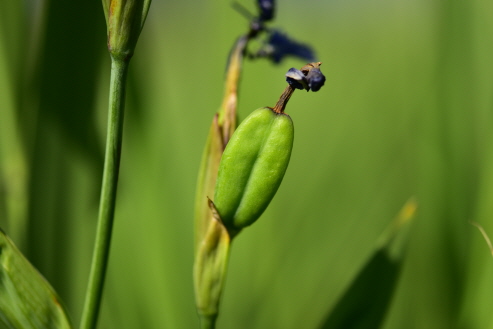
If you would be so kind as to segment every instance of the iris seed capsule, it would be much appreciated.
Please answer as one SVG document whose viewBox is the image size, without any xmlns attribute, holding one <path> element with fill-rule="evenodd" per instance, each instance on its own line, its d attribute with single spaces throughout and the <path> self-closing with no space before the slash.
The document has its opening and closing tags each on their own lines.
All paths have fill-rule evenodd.
<svg viewBox="0 0 493 329">
<path fill-rule="evenodd" d="M 224 224 L 229 230 L 238 231 L 256 221 L 264 211 L 274 196 L 282 180 L 288 165 L 292 149 L 294 134 L 293 123 L 289 115 L 282 113 L 276 113 L 272 108 L 260 108 L 251 113 L 237 128 L 227 145 L 221 159 L 215 188 L 214 203 Z"/>
<path fill-rule="evenodd" d="M 289 83 L 274 108 L 260 108 L 251 113 L 238 127 L 227 144 L 220 161 L 214 196 L 214 204 L 220 219 L 232 236 L 236 235 L 240 230 L 256 221 L 265 210 L 277 191 L 283 178 L 289 162 L 294 138 L 294 127 L 290 116 L 284 113 L 285 106 L 296 88 L 318 91 L 326 79 L 320 71 L 321 62 L 314 62 L 306 65 L 299 70 L 290 69 L 286 75 Z"/>
</svg>

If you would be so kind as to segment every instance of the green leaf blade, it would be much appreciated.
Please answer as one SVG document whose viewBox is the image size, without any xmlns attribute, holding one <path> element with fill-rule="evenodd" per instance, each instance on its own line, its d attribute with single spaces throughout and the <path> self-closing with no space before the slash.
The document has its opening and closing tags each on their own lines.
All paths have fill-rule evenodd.
<svg viewBox="0 0 493 329">
<path fill-rule="evenodd" d="M 409 236 L 410 225 L 415 214 L 417 206 L 415 199 L 410 199 L 384 233 L 378 247 L 335 306 L 330 312 L 321 325 L 319 329 L 343 329 L 347 328 L 356 329 L 380 328 L 385 319 L 399 280 L 401 270 L 405 257 L 405 252 Z"/>
<path fill-rule="evenodd" d="M 16 247 L 12 241 L 0 230 L 0 328 L 31 329 L 67 329 L 71 328 L 70 322 L 62 305 L 56 293 L 50 285 L 34 267 L 29 262 Z"/>
</svg>

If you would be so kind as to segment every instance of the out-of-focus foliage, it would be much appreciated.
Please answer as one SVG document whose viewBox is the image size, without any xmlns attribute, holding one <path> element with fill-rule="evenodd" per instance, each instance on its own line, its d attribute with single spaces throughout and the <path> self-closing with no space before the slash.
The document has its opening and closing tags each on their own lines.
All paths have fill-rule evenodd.
<svg viewBox="0 0 493 329">
<path fill-rule="evenodd" d="M 399 280 L 401 268 L 405 258 L 411 223 L 416 211 L 417 206 L 415 200 L 411 199 L 405 205 L 383 235 L 378 246 L 368 261 L 355 278 L 337 303 L 330 311 L 321 325 L 321 329 L 341 329 L 350 328 L 355 329 L 380 328 L 386 316 Z"/>
<path fill-rule="evenodd" d="M 9 238 L 0 230 L 0 328 L 9 329 L 70 329 L 71 325 L 58 297 L 52 288 L 33 266 L 24 257 Z"/>
<path fill-rule="evenodd" d="M 480 233 L 467 222 L 474 219 L 493 235 L 493 4 L 490 0 L 344 1 L 289 1 L 278 1 L 273 25 L 285 28 L 289 35 L 314 47 L 328 81 L 317 94 L 295 93 L 285 111 L 293 118 L 296 134 L 290 166 L 278 193 L 258 224 L 247 229 L 234 243 L 218 328 L 296 329 L 317 327 L 372 254 L 377 238 L 411 195 L 420 203 L 403 267 L 383 328 L 479 328 L 493 328 L 493 316 L 489 307 L 493 302 L 493 260 Z M 110 264 L 100 322 L 100 328 L 197 328 L 192 285 L 193 241 L 193 203 L 197 170 L 211 118 L 220 104 L 223 90 L 223 71 L 229 50 L 237 36 L 245 31 L 247 22 L 225 2 L 153 2 L 130 69 L 121 172 Z M 0 0 L 0 224 L 64 300 L 76 324 L 80 318 L 95 230 L 101 175 L 109 76 L 103 11 L 99 2 Z M 306 64 L 289 57 L 278 67 L 260 59 L 245 63 L 239 103 L 240 119 L 261 106 L 273 106 L 285 86 L 285 70 Z M 240 1 L 254 12 L 255 2 Z"/>
</svg>

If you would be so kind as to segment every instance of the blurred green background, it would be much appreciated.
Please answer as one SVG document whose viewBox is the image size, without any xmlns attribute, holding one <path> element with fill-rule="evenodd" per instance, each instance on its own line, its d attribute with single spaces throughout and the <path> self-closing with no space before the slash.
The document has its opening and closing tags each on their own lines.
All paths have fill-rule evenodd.
<svg viewBox="0 0 493 329">
<path fill-rule="evenodd" d="M 217 328 L 291 329 L 317 328 L 370 256 L 381 233 L 411 196 L 416 198 L 418 206 L 403 271 L 383 328 L 493 328 L 493 260 L 483 237 L 468 221 L 477 221 L 493 236 L 493 3 L 489 0 L 353 0 L 307 1 L 279 0 L 275 25 L 293 36 L 314 46 L 328 82 L 319 93 L 296 92 L 287 108 L 295 123 L 296 135 L 291 163 L 277 196 L 261 219 L 235 240 Z M 193 205 L 196 176 L 209 125 L 221 102 L 226 58 L 235 38 L 246 31 L 248 23 L 226 1 L 154 1 L 130 67 L 120 182 L 110 262 L 99 328 L 198 328 L 192 285 L 193 243 Z M 109 68 L 103 12 L 100 1 L 40 1 L 0 0 L 0 225 L 60 294 L 77 325 L 81 314 L 95 231 L 106 126 Z M 285 86 L 284 73 L 291 67 L 300 67 L 306 63 L 290 58 L 277 67 L 263 60 L 245 62 L 238 109 L 242 118 L 259 106 L 274 105 Z M 240 0 L 243 5 L 255 11 L 254 1 Z"/>
</svg>

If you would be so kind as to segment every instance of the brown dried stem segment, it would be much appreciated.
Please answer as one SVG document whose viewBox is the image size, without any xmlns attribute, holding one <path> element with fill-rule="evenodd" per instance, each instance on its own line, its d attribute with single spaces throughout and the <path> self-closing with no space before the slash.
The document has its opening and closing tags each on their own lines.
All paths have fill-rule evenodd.
<svg viewBox="0 0 493 329">
<path fill-rule="evenodd" d="M 294 92 L 295 88 L 290 85 L 288 85 L 280 97 L 273 109 L 274 112 L 279 114 L 284 113 L 285 108 L 291 96 Z"/>
</svg>

